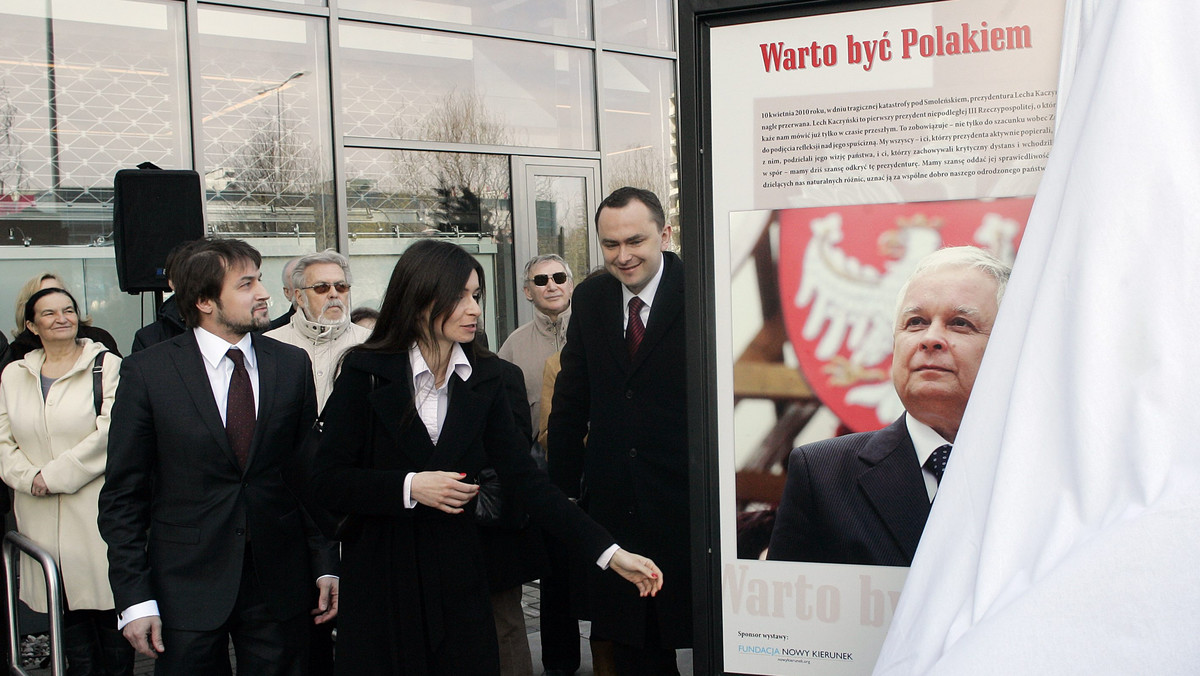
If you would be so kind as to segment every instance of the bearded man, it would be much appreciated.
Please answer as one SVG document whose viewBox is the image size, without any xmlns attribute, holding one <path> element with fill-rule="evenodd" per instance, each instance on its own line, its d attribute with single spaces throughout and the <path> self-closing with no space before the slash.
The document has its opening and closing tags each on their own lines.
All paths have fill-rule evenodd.
<svg viewBox="0 0 1200 676">
<path fill-rule="evenodd" d="M 350 302 L 351 274 L 347 257 L 331 249 L 298 258 L 291 274 L 292 304 L 295 310 L 287 324 L 267 332 L 266 336 L 303 349 L 309 356 L 312 363 L 317 396 L 318 411 L 322 409 L 332 390 L 338 364 L 346 351 L 370 337 L 371 331 L 350 321 Z"/>
</svg>

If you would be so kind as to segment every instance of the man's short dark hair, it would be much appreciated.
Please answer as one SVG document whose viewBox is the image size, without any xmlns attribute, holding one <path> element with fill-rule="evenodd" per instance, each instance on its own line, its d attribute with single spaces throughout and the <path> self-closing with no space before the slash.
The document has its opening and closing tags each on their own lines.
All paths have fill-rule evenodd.
<svg viewBox="0 0 1200 676">
<path fill-rule="evenodd" d="M 188 328 L 193 328 L 199 325 L 201 314 L 196 304 L 203 300 L 219 300 L 227 271 L 242 263 L 250 262 L 256 267 L 261 267 L 261 254 L 252 246 L 241 240 L 209 237 L 195 242 L 180 258 L 172 263 L 171 280 L 174 285 L 178 308 Z"/>
<path fill-rule="evenodd" d="M 600 203 L 595 214 L 595 224 L 598 230 L 600 213 L 606 208 L 620 209 L 626 206 L 632 201 L 637 200 L 647 207 L 660 233 L 664 228 L 666 223 L 664 210 L 658 197 L 651 191 L 629 186 L 625 186 L 614 191 Z"/>
</svg>

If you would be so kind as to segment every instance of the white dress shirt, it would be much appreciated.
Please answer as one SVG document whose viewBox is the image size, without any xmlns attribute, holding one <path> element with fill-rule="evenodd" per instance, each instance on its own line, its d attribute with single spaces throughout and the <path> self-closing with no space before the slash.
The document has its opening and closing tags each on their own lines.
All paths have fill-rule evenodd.
<svg viewBox="0 0 1200 676">
<path fill-rule="evenodd" d="M 459 343 L 453 343 L 445 378 L 441 386 L 437 386 L 435 375 L 421 354 L 419 347 L 415 344 L 408 350 L 413 381 L 414 405 L 418 415 L 425 426 L 431 440 L 436 446 L 446 417 L 449 401 L 448 389 L 452 373 L 465 382 L 469 379 L 472 373 L 472 367 Z M 416 472 L 410 472 L 405 478 L 403 499 L 405 507 L 411 509 L 416 507 L 417 503 L 411 496 L 411 484 Z"/>
<path fill-rule="evenodd" d="M 665 265 L 665 258 L 660 251 L 660 265 L 655 275 L 639 293 L 635 294 L 622 284 L 622 300 L 623 326 L 626 330 L 628 326 L 628 302 L 636 295 L 645 303 L 639 312 L 643 326 L 647 328 L 652 305 L 660 283 Z"/>
</svg>

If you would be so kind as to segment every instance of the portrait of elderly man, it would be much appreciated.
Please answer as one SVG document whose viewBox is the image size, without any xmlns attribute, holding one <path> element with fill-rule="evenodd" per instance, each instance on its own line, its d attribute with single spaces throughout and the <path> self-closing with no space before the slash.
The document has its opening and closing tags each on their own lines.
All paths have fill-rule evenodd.
<svg viewBox="0 0 1200 676">
<path fill-rule="evenodd" d="M 801 446 L 790 453 L 786 483 L 767 554 L 769 560 L 897 566 L 910 566 L 967 405 L 1011 269 L 987 252 L 975 247 L 953 247 L 939 250 L 921 260 L 899 294 L 894 331 L 892 381 L 906 412 L 898 420 L 878 431 L 848 435 Z"/>
<path fill-rule="evenodd" d="M 290 276 L 292 305 L 295 310 L 287 324 L 267 332 L 267 336 L 302 349 L 308 354 L 313 366 L 317 398 L 318 410 L 322 409 L 332 390 L 338 364 L 342 356 L 348 349 L 365 341 L 371 334 L 370 330 L 351 322 L 351 273 L 347 257 L 331 249 L 302 256 L 295 262 Z"/>
</svg>

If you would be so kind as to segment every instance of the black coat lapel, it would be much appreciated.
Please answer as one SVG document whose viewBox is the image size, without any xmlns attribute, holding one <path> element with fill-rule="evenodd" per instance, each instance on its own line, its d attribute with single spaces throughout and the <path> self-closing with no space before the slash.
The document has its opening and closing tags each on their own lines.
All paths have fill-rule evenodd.
<svg viewBox="0 0 1200 676">
<path fill-rule="evenodd" d="M 613 357 L 611 363 L 617 365 L 622 370 L 622 374 L 629 373 L 630 363 L 627 345 L 625 339 L 625 318 L 627 314 L 627 309 L 623 303 L 623 297 L 622 284 L 614 277 L 608 276 L 601 279 L 605 285 L 602 289 L 601 305 L 602 317 L 600 323 Z"/>
<path fill-rule="evenodd" d="M 382 365 L 395 364 L 396 368 L 387 368 L 386 372 L 370 371 L 381 377 L 381 381 L 368 397 L 376 417 L 392 441 L 392 445 L 409 459 L 412 467 L 425 468 L 434 450 L 434 446 L 415 408 L 411 372 L 406 353 L 394 359 L 381 359 Z"/>
<path fill-rule="evenodd" d="M 193 332 L 189 331 L 173 341 L 172 357 L 180 377 L 204 424 L 209 430 L 218 446 L 236 469 L 238 465 L 237 458 L 231 447 L 209 382 L 205 365 Z"/>
<path fill-rule="evenodd" d="M 915 451 L 903 417 L 879 432 L 859 454 L 859 459 L 871 466 L 859 475 L 859 485 L 897 544 L 910 560 L 914 555 L 930 510 L 928 495 L 920 468 L 917 464 Z"/>
<path fill-rule="evenodd" d="M 257 335 L 252 335 L 252 345 L 254 349 L 256 358 L 259 382 L 259 398 L 256 418 L 255 433 L 247 459 L 247 467 L 251 466 L 262 444 L 270 414 L 274 406 L 275 395 L 278 385 L 278 368 L 277 355 L 273 346 L 259 340 Z"/>
<path fill-rule="evenodd" d="M 491 401 L 484 393 L 492 391 L 488 383 L 498 377 L 498 370 L 480 368 L 476 359 L 472 374 L 467 381 L 462 381 L 456 373 L 450 375 L 449 406 L 436 449 L 429 461 L 431 468 L 445 470 L 456 465 L 456 461 L 469 447 L 470 441 L 478 437 L 480 427 L 485 423 Z"/>
</svg>

